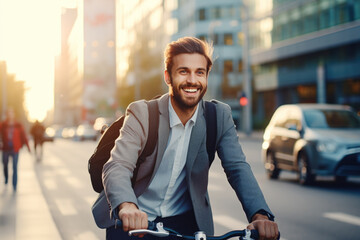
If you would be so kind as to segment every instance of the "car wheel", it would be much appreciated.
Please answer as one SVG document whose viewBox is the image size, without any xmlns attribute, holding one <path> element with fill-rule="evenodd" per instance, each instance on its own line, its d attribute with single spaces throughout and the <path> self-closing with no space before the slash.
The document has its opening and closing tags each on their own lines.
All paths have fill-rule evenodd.
<svg viewBox="0 0 360 240">
<path fill-rule="evenodd" d="M 311 174 L 311 170 L 310 166 L 308 162 L 308 159 L 305 153 L 300 153 L 299 157 L 298 158 L 298 179 L 300 184 L 303 185 L 310 185 L 314 182 L 315 176 L 316 175 Z"/>
<path fill-rule="evenodd" d="M 269 152 L 266 157 L 266 161 L 265 166 L 268 178 L 273 179 L 278 179 L 280 173 L 280 169 L 277 166 L 277 164 L 273 153 L 271 152 Z"/>
</svg>

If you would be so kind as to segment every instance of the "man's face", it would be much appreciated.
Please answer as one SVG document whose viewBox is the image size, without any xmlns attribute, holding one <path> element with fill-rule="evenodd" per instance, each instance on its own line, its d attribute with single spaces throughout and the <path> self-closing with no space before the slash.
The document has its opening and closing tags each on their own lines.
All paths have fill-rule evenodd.
<svg viewBox="0 0 360 240">
<path fill-rule="evenodd" d="M 179 54 L 173 58 L 173 63 L 171 77 L 169 72 L 165 71 L 165 80 L 168 85 L 170 90 L 170 94 L 173 98 L 174 102 L 179 108 L 184 109 L 190 109 L 195 107 L 202 98 L 206 92 L 207 88 L 207 62 L 205 57 L 199 54 L 195 53 L 196 54 Z"/>
<path fill-rule="evenodd" d="M 13 109 L 9 108 L 7 111 L 7 116 L 8 120 L 13 121 L 15 118 L 15 113 Z"/>
</svg>

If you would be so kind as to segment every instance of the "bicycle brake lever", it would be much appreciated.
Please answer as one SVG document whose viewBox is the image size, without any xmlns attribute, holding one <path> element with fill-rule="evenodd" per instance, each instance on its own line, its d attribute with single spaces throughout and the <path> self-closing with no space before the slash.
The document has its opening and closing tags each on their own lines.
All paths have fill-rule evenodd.
<svg viewBox="0 0 360 240">
<path fill-rule="evenodd" d="M 240 240 L 249 240 L 258 239 L 259 237 L 257 231 L 252 231 L 248 229 L 243 230 L 245 231 L 245 236 L 241 237 L 240 236 Z"/>
<path fill-rule="evenodd" d="M 169 236 L 169 232 L 167 231 L 163 228 L 163 224 L 162 222 L 158 222 L 157 224 L 156 222 L 156 231 L 147 229 L 142 229 L 132 230 L 128 232 L 129 236 L 132 236 L 136 234 L 150 234 L 154 236 L 160 237 L 164 237 Z"/>
</svg>

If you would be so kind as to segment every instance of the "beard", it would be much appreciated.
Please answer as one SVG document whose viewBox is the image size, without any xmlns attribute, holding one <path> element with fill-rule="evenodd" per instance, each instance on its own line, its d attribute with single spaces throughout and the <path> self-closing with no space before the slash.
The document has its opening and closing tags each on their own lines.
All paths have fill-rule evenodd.
<svg viewBox="0 0 360 240">
<path fill-rule="evenodd" d="M 174 86 L 172 78 L 170 78 L 173 97 L 176 103 L 180 108 L 185 109 L 191 109 L 195 107 L 198 104 L 205 94 L 207 90 L 207 86 L 204 87 L 200 85 L 190 84 L 183 84 L 179 86 L 178 87 Z M 182 90 L 180 89 L 188 87 L 195 87 L 199 89 L 200 93 L 198 97 L 191 98 L 191 99 L 183 97 L 181 93 Z"/>
</svg>

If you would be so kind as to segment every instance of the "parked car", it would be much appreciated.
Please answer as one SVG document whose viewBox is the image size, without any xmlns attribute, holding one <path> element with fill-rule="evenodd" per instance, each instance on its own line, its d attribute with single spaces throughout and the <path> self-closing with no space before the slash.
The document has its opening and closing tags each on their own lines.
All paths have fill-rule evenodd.
<svg viewBox="0 0 360 240">
<path fill-rule="evenodd" d="M 88 124 L 80 124 L 77 128 L 75 133 L 75 137 L 76 139 L 81 141 L 86 140 L 92 140 L 96 141 L 97 139 L 97 132 L 93 127 L 92 125 Z"/>
<path fill-rule="evenodd" d="M 72 139 L 76 138 L 76 131 L 77 127 L 66 127 L 64 128 L 63 129 L 62 134 L 62 138 L 67 139 Z"/>
<path fill-rule="evenodd" d="M 345 182 L 349 176 L 360 176 L 360 118 L 351 108 L 342 105 L 320 104 L 293 104 L 280 106 L 275 112 L 266 128 L 263 136 L 262 153 L 262 157 L 268 177 L 272 179 L 277 179 L 282 170 L 292 171 L 298 174 L 299 183 L 304 185 L 313 183 L 316 179 L 316 176 L 334 176 L 336 181 L 341 182 Z"/>
<path fill-rule="evenodd" d="M 44 141 L 47 142 L 53 142 L 55 137 L 56 131 L 55 129 L 51 127 L 47 127 L 45 130 L 44 137 Z"/>
<path fill-rule="evenodd" d="M 47 127 L 45 130 L 44 137 L 44 141 L 47 141 L 52 142 L 57 138 L 62 138 L 61 133 L 63 129 L 60 125 L 54 125 Z"/>
<path fill-rule="evenodd" d="M 112 118 L 97 117 L 95 121 L 93 127 L 98 133 L 100 135 L 102 134 L 104 130 L 112 124 L 115 120 Z"/>
</svg>

